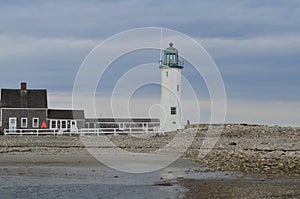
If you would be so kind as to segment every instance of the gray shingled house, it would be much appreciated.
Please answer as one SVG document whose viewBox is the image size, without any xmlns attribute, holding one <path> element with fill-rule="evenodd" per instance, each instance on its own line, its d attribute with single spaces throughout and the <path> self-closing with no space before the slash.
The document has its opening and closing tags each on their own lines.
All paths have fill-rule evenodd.
<svg viewBox="0 0 300 199">
<path fill-rule="evenodd" d="M 21 89 L 1 89 L 0 114 L 0 131 L 4 129 L 15 132 L 20 131 L 25 132 L 26 130 L 32 132 L 32 129 L 46 129 L 58 131 L 68 131 L 75 132 L 80 129 L 84 128 L 93 129 L 104 129 L 107 131 L 114 129 L 118 131 L 140 129 L 147 131 L 149 129 L 153 129 L 160 125 L 159 119 L 151 118 L 85 118 L 84 110 L 49 109 L 48 110 L 47 95 L 47 89 L 27 89 L 27 83 L 21 83 Z"/>
<path fill-rule="evenodd" d="M 27 89 L 27 83 L 21 83 L 21 89 L 1 89 L 0 114 L 0 125 L 4 129 L 36 129 L 43 128 L 69 130 L 74 130 L 80 128 L 84 125 L 84 110 L 60 110 L 48 109 L 47 96 L 47 89 Z"/>
</svg>

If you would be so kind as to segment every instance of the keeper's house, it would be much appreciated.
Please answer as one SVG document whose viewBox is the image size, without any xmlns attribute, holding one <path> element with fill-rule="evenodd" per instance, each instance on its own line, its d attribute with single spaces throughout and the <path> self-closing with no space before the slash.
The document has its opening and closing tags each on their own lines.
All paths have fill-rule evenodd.
<svg viewBox="0 0 300 199">
<path fill-rule="evenodd" d="M 54 130 L 69 130 L 74 131 L 77 129 L 84 127 L 84 110 L 62 110 L 48 109 L 47 96 L 47 89 L 27 89 L 27 84 L 23 82 L 20 89 L 1 89 L 0 114 L 0 125 L 4 129 L 40 129 L 42 128 Z"/>
</svg>

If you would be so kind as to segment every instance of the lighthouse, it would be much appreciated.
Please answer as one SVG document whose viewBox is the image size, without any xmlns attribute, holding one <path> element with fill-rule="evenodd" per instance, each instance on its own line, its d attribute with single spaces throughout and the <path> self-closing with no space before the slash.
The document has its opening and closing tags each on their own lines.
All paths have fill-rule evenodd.
<svg viewBox="0 0 300 199">
<path fill-rule="evenodd" d="M 161 71 L 161 110 L 160 121 L 163 132 L 174 131 L 181 128 L 181 122 L 182 118 L 181 113 L 181 70 L 183 69 L 183 65 L 178 59 L 178 50 L 173 47 L 173 43 L 170 43 L 168 48 L 164 49 L 163 60 L 160 60 L 160 65 L 159 67 Z"/>
</svg>

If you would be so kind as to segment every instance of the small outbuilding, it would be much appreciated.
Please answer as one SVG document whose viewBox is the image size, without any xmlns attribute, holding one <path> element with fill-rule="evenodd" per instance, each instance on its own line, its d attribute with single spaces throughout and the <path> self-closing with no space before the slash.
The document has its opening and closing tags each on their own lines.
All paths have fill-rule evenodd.
<svg viewBox="0 0 300 199">
<path fill-rule="evenodd" d="M 85 119 L 84 111 L 82 110 L 72 110 L 54 109 L 48 109 L 48 114 L 47 121 L 49 124 L 49 129 L 54 130 L 60 129 L 63 130 L 69 130 L 72 132 L 74 132 L 78 130 L 79 129 L 84 127 Z"/>
</svg>

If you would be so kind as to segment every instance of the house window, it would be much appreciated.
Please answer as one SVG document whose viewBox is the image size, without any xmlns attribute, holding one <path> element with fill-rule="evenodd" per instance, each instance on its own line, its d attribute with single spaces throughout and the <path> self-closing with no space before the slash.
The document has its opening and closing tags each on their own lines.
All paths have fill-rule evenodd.
<svg viewBox="0 0 300 199">
<path fill-rule="evenodd" d="M 176 107 L 171 107 L 171 115 L 176 115 Z"/>
<path fill-rule="evenodd" d="M 95 123 L 89 123 L 89 128 L 95 128 Z"/>
<path fill-rule="evenodd" d="M 27 118 L 21 118 L 21 128 L 27 128 Z"/>
<path fill-rule="evenodd" d="M 168 71 L 166 71 L 166 77 L 168 77 Z"/>
<path fill-rule="evenodd" d="M 57 129 L 57 120 L 50 120 L 50 129 Z"/>
<path fill-rule="evenodd" d="M 179 91 L 180 85 L 177 85 L 177 91 Z"/>
<path fill-rule="evenodd" d="M 33 118 L 32 125 L 33 128 L 38 128 L 39 126 L 39 118 Z"/>
<path fill-rule="evenodd" d="M 125 130 L 126 126 L 125 127 L 125 123 L 119 123 L 119 130 Z"/>
<path fill-rule="evenodd" d="M 60 128 L 63 129 L 67 129 L 67 121 L 65 120 L 61 120 L 61 123 Z"/>
</svg>

